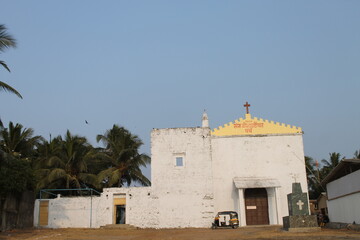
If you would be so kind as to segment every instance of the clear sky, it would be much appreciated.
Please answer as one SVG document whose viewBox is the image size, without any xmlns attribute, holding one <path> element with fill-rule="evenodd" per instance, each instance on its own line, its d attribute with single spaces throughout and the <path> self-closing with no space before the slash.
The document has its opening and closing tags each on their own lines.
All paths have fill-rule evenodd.
<svg viewBox="0 0 360 240">
<path fill-rule="evenodd" d="M 247 100 L 251 105 L 250 112 L 253 116 L 302 127 L 304 131 L 304 142 L 305 154 L 318 160 L 327 159 L 330 152 L 338 152 L 349 158 L 360 148 L 359 104 L 360 74 L 360 1 L 239 1 L 179 1 L 101 1 L 79 0 L 75 1 L 21 0 L 7 1 L 1 0 L 0 21 L 18 41 L 18 47 L 1 54 L 0 59 L 6 61 L 13 73 L 0 69 L 0 79 L 14 87 L 24 96 L 23 101 L 10 93 L 0 92 L 0 115 L 5 125 L 12 121 L 34 129 L 36 134 L 46 137 L 65 134 L 68 128 L 72 133 L 86 136 L 91 143 L 96 145 L 95 136 L 103 133 L 115 123 L 124 126 L 143 140 L 145 144 L 142 151 L 150 154 L 150 133 L 152 128 L 186 127 L 200 126 L 202 113 L 206 108 L 210 121 L 210 126 L 214 128 L 244 116 L 245 112 L 243 105 Z"/>
</svg>

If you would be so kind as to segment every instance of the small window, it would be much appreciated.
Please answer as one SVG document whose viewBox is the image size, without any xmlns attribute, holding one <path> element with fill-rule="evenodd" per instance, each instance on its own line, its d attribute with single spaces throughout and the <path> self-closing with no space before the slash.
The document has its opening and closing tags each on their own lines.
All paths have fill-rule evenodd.
<svg viewBox="0 0 360 240">
<path fill-rule="evenodd" d="M 175 168 L 179 168 L 180 169 L 185 167 L 186 163 L 186 153 L 182 152 L 176 152 L 178 153 L 173 153 L 173 157 L 172 160 L 173 165 Z"/>
<path fill-rule="evenodd" d="M 179 167 L 184 165 L 183 158 L 184 157 L 176 157 L 176 166 Z"/>
</svg>

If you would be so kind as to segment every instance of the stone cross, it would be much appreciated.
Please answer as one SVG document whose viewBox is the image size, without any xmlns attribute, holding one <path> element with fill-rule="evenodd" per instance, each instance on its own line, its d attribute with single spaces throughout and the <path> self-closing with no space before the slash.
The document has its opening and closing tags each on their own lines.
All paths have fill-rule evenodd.
<svg viewBox="0 0 360 240">
<path fill-rule="evenodd" d="M 309 215 L 309 210 L 307 193 L 302 191 L 300 183 L 293 182 L 292 185 L 292 193 L 287 195 L 288 201 L 289 216 L 283 217 L 283 223 L 284 229 L 291 230 L 289 229 L 294 229 L 298 228 L 299 229 L 303 228 L 306 233 L 309 229 L 304 228 L 317 228 L 318 226 L 317 219 L 316 215 Z M 301 230 L 297 230 L 298 232 L 303 231 Z"/>
<path fill-rule="evenodd" d="M 298 174 L 293 174 L 292 179 L 293 177 L 295 184 L 297 182 Z"/>
<path fill-rule="evenodd" d="M 298 205 L 300 211 L 301 209 L 302 211 L 302 206 L 305 204 L 300 200 L 295 204 Z"/>
<path fill-rule="evenodd" d="M 287 195 L 288 199 L 288 202 L 289 216 L 304 215 L 309 215 L 309 209 L 308 202 L 307 193 L 302 192 L 301 185 L 301 184 L 296 182 L 292 184 L 292 193 L 291 193 Z"/>
<path fill-rule="evenodd" d="M 246 107 L 246 113 L 249 114 L 249 107 L 252 105 L 248 104 L 248 103 L 247 101 L 245 105 L 244 103 L 244 107 Z"/>
</svg>

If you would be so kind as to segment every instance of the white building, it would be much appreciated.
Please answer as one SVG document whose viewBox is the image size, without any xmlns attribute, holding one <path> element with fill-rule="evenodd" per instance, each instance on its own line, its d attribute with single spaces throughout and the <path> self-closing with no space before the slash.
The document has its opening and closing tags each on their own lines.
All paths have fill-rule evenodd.
<svg viewBox="0 0 360 240">
<path fill-rule="evenodd" d="M 35 226 L 58 227 L 95 227 L 122 222 L 121 218 L 125 217 L 125 223 L 140 227 L 162 228 L 185 227 L 210 227 L 214 217 L 218 211 L 238 211 L 241 226 L 267 224 L 282 224 L 282 217 L 288 215 L 287 194 L 291 193 L 293 181 L 301 182 L 303 190 L 307 189 L 302 133 L 301 128 L 295 127 L 261 119 L 254 118 L 248 113 L 242 118 L 211 130 L 207 114 L 203 113 L 202 127 L 158 129 L 153 129 L 151 134 L 152 182 L 152 187 L 130 188 L 113 188 L 107 189 L 98 197 L 59 198 L 47 200 L 37 200 L 35 206 Z"/>
<path fill-rule="evenodd" d="M 351 223 L 356 222 L 358 225 L 360 222 L 360 210 L 359 206 L 360 200 L 360 159 L 343 159 L 328 175 L 322 182 L 323 185 L 326 185 L 327 193 L 327 205 L 328 211 L 330 222 Z"/>
</svg>

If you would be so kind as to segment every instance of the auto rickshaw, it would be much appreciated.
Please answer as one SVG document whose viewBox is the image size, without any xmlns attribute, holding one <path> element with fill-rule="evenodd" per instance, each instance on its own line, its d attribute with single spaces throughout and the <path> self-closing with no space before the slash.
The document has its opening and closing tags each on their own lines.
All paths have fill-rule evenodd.
<svg viewBox="0 0 360 240">
<path fill-rule="evenodd" d="M 214 221 L 212 224 L 212 229 L 228 227 L 237 228 L 239 227 L 239 221 L 237 212 L 233 211 L 224 211 L 222 212 L 217 212 L 219 213 L 215 216 Z"/>
</svg>

